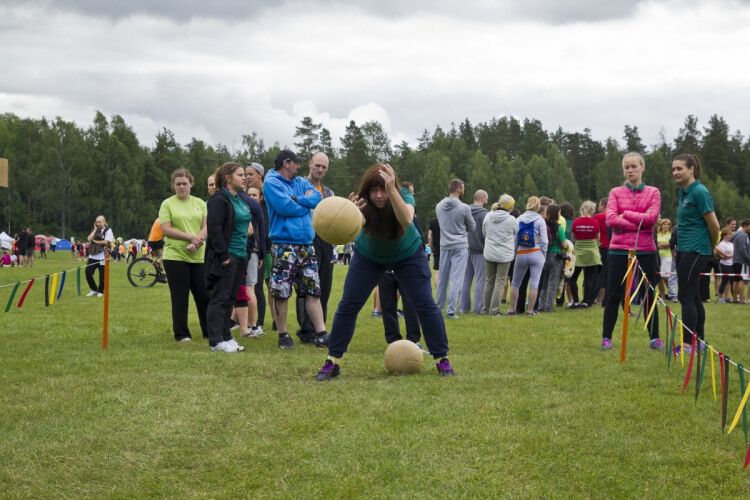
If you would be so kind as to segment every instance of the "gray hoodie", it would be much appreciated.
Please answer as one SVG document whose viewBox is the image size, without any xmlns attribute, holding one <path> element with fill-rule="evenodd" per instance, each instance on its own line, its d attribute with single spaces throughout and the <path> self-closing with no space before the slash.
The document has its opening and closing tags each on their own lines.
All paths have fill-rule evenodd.
<svg viewBox="0 0 750 500">
<path fill-rule="evenodd" d="M 469 206 L 470 208 L 472 217 L 475 221 L 476 229 L 468 235 L 469 247 L 470 253 L 483 254 L 485 243 L 485 238 L 482 229 L 483 222 L 488 212 L 486 208 L 473 204 Z"/>
<path fill-rule="evenodd" d="M 475 230 L 476 224 L 472 216 L 469 206 L 461 202 L 458 198 L 452 197 L 446 197 L 437 204 L 436 209 L 436 213 L 440 227 L 441 236 L 440 245 L 440 250 L 451 250 L 455 249 L 468 248 L 468 234 Z"/>
<path fill-rule="evenodd" d="M 512 261 L 515 257 L 515 250 L 518 227 L 518 223 L 515 217 L 511 216 L 508 211 L 497 209 L 489 212 L 484 219 L 482 227 L 482 231 L 485 236 L 484 258 L 488 261 L 504 263 Z"/>
<path fill-rule="evenodd" d="M 748 265 L 750 266 L 750 235 L 744 231 L 734 236 L 734 246 L 733 263 Z"/>
<path fill-rule="evenodd" d="M 535 243 L 534 248 L 540 248 L 543 254 L 546 256 L 547 249 L 549 244 L 545 219 L 538 213 L 528 210 L 518 217 L 519 227 L 521 222 L 526 223 L 534 222 L 534 233 Z M 517 239 L 516 241 L 516 250 L 518 250 Z"/>
</svg>

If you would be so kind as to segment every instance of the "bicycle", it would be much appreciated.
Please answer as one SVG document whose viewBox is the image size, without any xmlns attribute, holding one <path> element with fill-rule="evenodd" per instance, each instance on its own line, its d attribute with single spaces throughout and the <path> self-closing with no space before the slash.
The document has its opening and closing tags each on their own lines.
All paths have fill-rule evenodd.
<svg viewBox="0 0 750 500">
<path fill-rule="evenodd" d="M 128 279 L 132 286 L 137 287 L 152 287 L 157 283 L 167 283 L 167 277 L 159 262 L 149 257 L 144 256 L 136 259 L 129 265 L 127 272 Z"/>
</svg>

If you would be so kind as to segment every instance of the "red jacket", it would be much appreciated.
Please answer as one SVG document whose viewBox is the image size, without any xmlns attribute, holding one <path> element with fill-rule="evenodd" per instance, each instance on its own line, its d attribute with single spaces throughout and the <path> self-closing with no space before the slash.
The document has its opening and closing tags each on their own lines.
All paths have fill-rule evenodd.
<svg viewBox="0 0 750 500">
<path fill-rule="evenodd" d="M 626 185 L 614 188 L 610 191 L 606 214 L 607 226 L 612 229 L 612 237 L 610 241 L 610 250 L 633 250 L 637 237 L 638 247 L 635 251 L 646 252 L 656 252 L 656 247 L 653 234 L 654 226 L 660 214 L 661 195 L 657 188 L 643 185 L 643 189 L 631 189 Z"/>
</svg>

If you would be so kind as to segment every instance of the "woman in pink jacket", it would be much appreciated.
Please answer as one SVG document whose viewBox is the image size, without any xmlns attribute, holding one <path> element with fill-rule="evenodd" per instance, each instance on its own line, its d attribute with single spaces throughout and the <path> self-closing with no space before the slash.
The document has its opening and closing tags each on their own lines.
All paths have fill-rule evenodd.
<svg viewBox="0 0 750 500">
<path fill-rule="evenodd" d="M 643 270 L 650 285 L 655 287 L 658 281 L 657 274 L 657 251 L 653 231 L 660 212 L 661 196 L 658 188 L 644 185 L 642 178 L 645 167 L 643 158 L 640 154 L 631 152 L 625 155 L 622 162 L 626 183 L 622 186 L 613 188 L 610 192 L 606 212 L 607 226 L 612 229 L 612 236 L 610 241 L 602 336 L 602 350 L 613 349 L 611 341 L 612 335 L 625 289 L 623 282 L 629 264 L 628 251 L 634 249 L 640 266 Z M 664 350 L 665 346 L 659 338 L 658 309 L 655 309 L 648 326 L 651 350 Z M 647 287 L 647 305 L 644 312 L 647 318 L 654 301 L 653 288 Z"/>
</svg>

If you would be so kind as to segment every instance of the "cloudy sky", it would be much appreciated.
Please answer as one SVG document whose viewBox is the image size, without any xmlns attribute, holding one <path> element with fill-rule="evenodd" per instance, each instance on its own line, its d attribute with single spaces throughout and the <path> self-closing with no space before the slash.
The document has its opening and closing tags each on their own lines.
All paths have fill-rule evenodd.
<svg viewBox="0 0 750 500">
<path fill-rule="evenodd" d="M 238 148 L 243 134 L 255 131 L 268 143 L 293 144 L 294 127 L 303 116 L 311 116 L 339 137 L 349 121 L 380 120 L 394 141 L 415 142 L 423 130 L 469 118 L 474 124 L 501 115 L 536 118 L 549 130 L 581 131 L 588 126 L 596 139 L 621 138 L 624 124 L 637 125 L 646 144 L 656 144 L 661 130 L 673 139 L 688 114 L 696 115 L 703 126 L 712 113 L 725 117 L 731 128 L 750 135 L 750 0 L 669 0 L 604 2 L 600 0 L 398 0 L 301 1 L 238 0 L 207 2 L 203 0 L 0 0 L 0 110 L 26 117 L 59 116 L 88 127 L 97 109 L 107 115 L 120 114 L 134 128 L 143 144 L 150 145 L 162 126 L 172 130 L 183 145 L 193 137 Z"/>
</svg>

